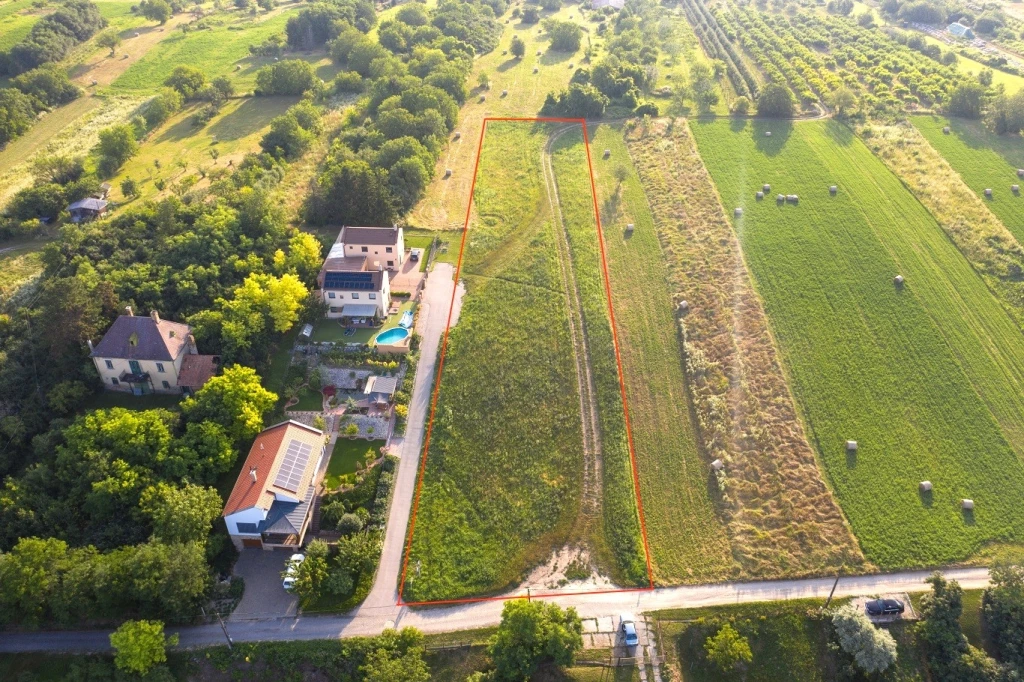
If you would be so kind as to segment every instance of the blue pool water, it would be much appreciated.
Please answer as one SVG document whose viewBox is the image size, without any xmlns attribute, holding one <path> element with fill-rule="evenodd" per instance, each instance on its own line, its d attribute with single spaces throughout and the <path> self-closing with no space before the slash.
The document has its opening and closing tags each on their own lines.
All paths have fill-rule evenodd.
<svg viewBox="0 0 1024 682">
<path fill-rule="evenodd" d="M 375 337 L 375 343 L 379 344 L 388 345 L 394 344 L 403 341 L 409 336 L 410 332 L 406 329 L 400 327 L 396 327 L 382 332 Z"/>
</svg>

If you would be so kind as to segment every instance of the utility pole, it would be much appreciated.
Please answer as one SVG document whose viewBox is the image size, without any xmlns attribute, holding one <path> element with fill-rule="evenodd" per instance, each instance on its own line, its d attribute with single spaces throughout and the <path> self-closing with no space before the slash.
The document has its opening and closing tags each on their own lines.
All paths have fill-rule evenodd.
<svg viewBox="0 0 1024 682">
<path fill-rule="evenodd" d="M 830 604 L 837 586 L 840 579 L 841 572 L 838 572 L 828 598 L 822 610 L 826 610 Z"/>
<path fill-rule="evenodd" d="M 218 620 L 226 639 L 229 650 L 233 649 L 233 641 L 228 632 L 226 626 L 218 610 L 216 613 Z M 205 608 L 201 607 L 202 612 L 204 616 L 208 616 L 206 615 Z"/>
</svg>

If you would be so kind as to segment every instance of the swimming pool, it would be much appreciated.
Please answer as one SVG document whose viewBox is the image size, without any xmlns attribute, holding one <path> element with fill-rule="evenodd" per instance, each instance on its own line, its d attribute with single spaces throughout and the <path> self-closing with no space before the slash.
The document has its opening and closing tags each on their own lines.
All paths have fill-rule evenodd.
<svg viewBox="0 0 1024 682">
<path fill-rule="evenodd" d="M 409 330 L 399 327 L 386 330 L 377 335 L 375 339 L 375 343 L 381 345 L 390 345 L 400 343 L 406 339 L 410 334 Z"/>
</svg>

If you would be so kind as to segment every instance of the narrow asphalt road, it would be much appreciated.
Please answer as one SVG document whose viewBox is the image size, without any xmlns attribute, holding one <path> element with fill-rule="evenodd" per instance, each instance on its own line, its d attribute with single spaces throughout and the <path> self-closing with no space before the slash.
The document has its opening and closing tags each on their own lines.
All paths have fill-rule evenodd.
<svg viewBox="0 0 1024 682">
<path fill-rule="evenodd" d="M 427 633 L 443 632 L 492 626 L 499 622 L 503 601 L 489 601 L 441 608 L 412 609 L 404 607 L 365 604 L 350 615 L 307 616 L 228 623 L 228 631 L 234 641 L 276 641 L 322 639 L 376 635 L 386 626 L 414 626 Z M 834 581 L 833 577 L 809 579 L 676 587 L 634 592 L 578 595 L 568 593 L 549 599 L 563 607 L 572 606 L 585 618 L 610 616 L 625 611 L 644 613 L 657 610 L 740 603 L 827 597 Z M 109 649 L 108 633 L 104 631 L 70 631 L 64 632 L 7 633 L 0 635 L 0 653 L 39 651 L 105 651 Z M 927 571 L 910 572 L 841 578 L 835 593 L 837 597 L 926 590 Z M 168 629 L 180 635 L 180 646 L 185 648 L 224 644 L 224 634 L 218 624 Z M 988 570 L 983 567 L 943 571 L 947 578 L 957 580 L 966 589 L 982 588 L 988 584 Z"/>
</svg>

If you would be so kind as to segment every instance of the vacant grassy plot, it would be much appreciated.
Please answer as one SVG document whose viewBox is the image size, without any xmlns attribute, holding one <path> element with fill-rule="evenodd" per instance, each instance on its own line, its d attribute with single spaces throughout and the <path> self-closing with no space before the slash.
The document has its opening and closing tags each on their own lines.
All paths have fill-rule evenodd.
<svg viewBox="0 0 1024 682">
<path fill-rule="evenodd" d="M 148 136 L 140 148 L 140 153 L 128 161 L 110 182 L 113 186 L 112 195 L 118 201 L 124 201 L 120 188 L 120 181 L 129 177 L 139 182 L 140 199 L 149 199 L 162 195 L 155 183 L 164 182 L 163 194 L 169 194 L 174 184 L 189 176 L 202 183 L 201 175 L 228 171 L 228 162 L 238 163 L 246 153 L 259 149 L 259 141 L 269 128 L 271 119 L 282 114 L 298 99 L 294 97 L 260 97 L 228 100 L 210 122 L 199 128 L 192 125 L 193 116 L 201 106 L 190 107 L 171 118 Z"/>
<path fill-rule="evenodd" d="M 28 35 L 32 27 L 45 13 L 33 8 L 32 0 L 19 0 L 15 2 L 11 2 L 0 6 L 0 52 L 5 52 Z"/>
<path fill-rule="evenodd" d="M 821 613 L 824 600 L 806 600 L 655 612 L 652 616 L 656 619 L 666 666 L 685 682 L 699 682 L 737 679 L 734 672 L 725 673 L 708 660 L 704 645 L 707 638 L 715 634 L 723 624 L 729 623 L 743 636 L 748 638 L 753 655 L 743 679 L 753 682 L 785 680 L 796 682 L 814 682 L 838 679 L 843 660 L 829 645 L 833 638 L 831 618 Z M 897 664 L 876 679 L 906 682 L 927 680 L 920 650 L 912 623 L 896 623 L 887 628 L 897 641 Z"/>
<path fill-rule="evenodd" d="M 0 242 L 0 301 L 6 300 L 24 283 L 42 271 L 42 249 L 46 242 L 40 241 L 28 241 L 19 243 L 5 242 Z"/>
<path fill-rule="evenodd" d="M 745 209 L 735 228 L 792 378 L 793 390 L 840 501 L 869 560 L 886 568 L 963 560 L 989 541 L 1024 539 L 1024 468 L 1006 438 L 1019 445 L 1024 416 L 1021 399 L 1024 376 L 1024 338 L 981 280 L 927 212 L 847 129 L 830 122 L 737 124 L 723 121 L 694 124 L 693 133 L 725 206 Z M 754 193 L 766 181 L 774 191 L 801 196 L 799 205 L 754 200 Z M 960 498 L 973 498 L 978 505 L 973 515 L 960 512 Z M 917 484 L 924 479 L 934 482 L 932 495 L 919 495 Z M 859 451 L 847 453 L 845 440 L 858 440 Z M 895 274 L 906 276 L 906 287 L 894 286 Z M 828 195 L 830 183 L 840 187 L 837 197 Z"/>
<path fill-rule="evenodd" d="M 541 154 L 550 127 L 518 123 L 494 123 L 488 129 L 475 196 L 477 219 L 470 225 L 462 270 L 467 289 L 459 321 L 450 333 L 419 509 L 414 530 L 405 597 L 412 600 L 455 598 L 502 589 L 520 580 L 527 568 L 546 559 L 553 549 L 586 539 L 572 536 L 580 510 L 583 457 L 579 391 L 554 229 L 544 193 Z"/>
<path fill-rule="evenodd" d="M 1005 135 L 1000 136 L 989 132 L 980 122 L 929 116 L 912 117 L 911 121 L 932 146 L 936 148 L 965 182 L 981 198 L 986 188 L 993 189 L 992 199 L 985 199 L 986 205 L 1006 226 L 1020 242 L 1024 244 L 1024 197 L 1011 191 L 1011 185 L 1024 183 L 1024 179 L 1018 178 L 1016 170 L 1024 167 L 1024 140 L 1021 136 Z M 948 125 L 951 134 L 946 135 L 941 131 Z"/>
<path fill-rule="evenodd" d="M 634 237 L 610 244 L 613 266 L 619 249 L 623 258 L 638 258 L 628 271 L 643 273 L 650 282 L 668 276 L 661 339 L 644 330 L 643 339 L 655 340 L 648 353 L 665 353 L 662 365 L 681 364 L 684 356 L 691 367 L 687 385 L 700 428 L 698 434 L 704 457 L 691 459 L 692 486 L 706 489 L 710 481 L 728 530 L 733 558 L 741 575 L 761 578 L 824 573 L 844 564 L 851 571 L 865 562 L 821 471 L 796 412 L 761 302 L 755 293 L 737 241 L 685 124 L 658 121 L 631 129 L 626 136 L 628 152 L 616 127 L 598 127 L 594 148 L 611 149 L 611 159 L 596 163 L 606 209 L 607 234 L 617 236 L 629 221 L 637 226 Z M 680 320 L 685 330 L 686 349 L 681 348 L 667 321 L 673 301 L 687 300 L 691 312 Z M 612 177 L 615 167 L 628 164 L 631 155 L 639 176 L 629 173 L 622 190 L 624 201 L 616 201 Z M 709 461 L 718 458 L 725 462 L 725 488 L 721 492 L 710 475 Z M 679 497 L 678 492 L 661 490 L 653 496 L 664 504 Z M 652 485 L 664 486 L 663 477 L 652 477 Z"/>
<path fill-rule="evenodd" d="M 708 469 L 699 452 L 682 363 L 682 355 L 661 248 L 640 183 L 632 169 L 622 138 L 614 127 L 602 126 L 591 129 L 593 158 L 621 353 L 655 580 L 661 584 L 714 580 L 729 575 L 732 563 L 725 531 L 717 516 L 708 489 Z M 588 187 L 560 191 L 566 214 L 579 202 L 592 212 Z M 619 165 L 631 171 L 621 186 L 613 173 Z M 622 233 L 627 222 L 637 225 L 634 234 L 627 239 Z M 578 134 L 574 134 L 574 153 L 581 158 L 583 153 Z M 611 159 L 604 161 L 602 149 L 612 149 Z"/>
<path fill-rule="evenodd" d="M 201 65 L 208 79 L 229 75 L 240 93 L 252 88 L 258 67 L 273 60 L 268 58 L 257 59 L 249 56 L 248 45 L 259 43 L 274 34 L 282 32 L 291 12 L 291 8 L 259 18 L 254 21 L 243 15 L 216 15 L 213 29 L 174 34 L 164 39 L 109 86 L 113 92 L 152 92 L 159 88 L 177 65 L 184 64 Z M 309 59 L 316 62 L 323 60 L 322 54 Z M 243 68 L 236 72 L 235 64 L 240 64 Z"/>
</svg>

